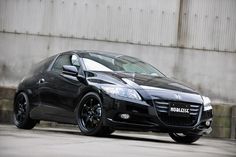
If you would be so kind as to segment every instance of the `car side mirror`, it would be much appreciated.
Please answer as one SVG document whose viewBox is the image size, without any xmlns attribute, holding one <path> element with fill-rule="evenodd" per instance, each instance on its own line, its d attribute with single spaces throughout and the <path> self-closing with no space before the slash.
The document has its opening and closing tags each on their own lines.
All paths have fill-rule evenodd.
<svg viewBox="0 0 236 157">
<path fill-rule="evenodd" d="M 86 79 L 85 76 L 79 74 L 77 68 L 75 66 L 71 65 L 63 65 L 63 69 L 62 73 L 66 75 L 77 77 L 78 80 L 82 82 L 86 83 Z"/>
<path fill-rule="evenodd" d="M 63 69 L 62 73 L 68 75 L 73 76 L 77 76 L 78 75 L 78 71 L 76 67 L 71 65 L 63 65 Z"/>
</svg>

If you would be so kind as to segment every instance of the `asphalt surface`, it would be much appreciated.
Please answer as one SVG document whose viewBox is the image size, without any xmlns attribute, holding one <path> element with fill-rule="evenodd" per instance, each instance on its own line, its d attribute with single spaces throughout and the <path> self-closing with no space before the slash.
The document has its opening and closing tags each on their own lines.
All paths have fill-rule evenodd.
<svg viewBox="0 0 236 157">
<path fill-rule="evenodd" d="M 129 132 L 116 132 L 109 137 L 105 138 L 101 137 L 89 137 L 81 135 L 77 128 L 73 129 L 53 128 L 47 128 L 37 127 L 32 130 L 21 130 L 11 125 L 0 125 L 0 157 L 48 157 L 121 157 L 163 157 L 161 156 L 175 157 L 179 156 L 184 157 L 236 157 L 236 141 L 202 138 L 194 144 L 190 145 L 178 144 L 172 141 L 172 139 L 168 136 L 149 134 L 151 133 L 144 134 Z"/>
</svg>

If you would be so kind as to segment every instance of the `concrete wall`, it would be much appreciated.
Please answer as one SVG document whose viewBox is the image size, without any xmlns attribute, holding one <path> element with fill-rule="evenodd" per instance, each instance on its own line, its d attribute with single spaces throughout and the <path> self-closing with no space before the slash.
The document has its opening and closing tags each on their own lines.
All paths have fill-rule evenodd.
<svg viewBox="0 0 236 157">
<path fill-rule="evenodd" d="M 73 37 L 85 39 L 100 40 L 119 42 L 139 43 L 140 44 L 163 45 L 168 46 L 177 44 L 177 37 L 179 4 L 179 0 L 149 0 L 148 3 L 144 0 L 19 0 L 0 0 L 0 9 L 1 21 L 0 29 L 1 31 L 23 33 L 41 35 L 46 35 L 66 37 Z"/>
<path fill-rule="evenodd" d="M 223 0 L 225 1 L 219 0 L 183 0 L 181 5 L 180 14 L 179 41 L 178 45 L 182 47 L 201 49 L 213 50 L 222 51 L 236 52 L 236 15 L 235 17 L 236 11 L 236 0 Z"/>
<path fill-rule="evenodd" d="M 231 103 L 236 102 L 236 34 L 236 1 L 232 0 L 218 1 L 208 0 L 203 1 L 191 0 L 187 1 L 183 0 L 151 0 L 149 1 L 141 0 L 33 0 L 0 0 L 0 86 L 16 86 L 34 64 L 42 59 L 59 52 L 75 49 L 88 49 L 117 52 L 137 57 L 152 64 L 170 77 L 174 77 L 186 83 L 200 91 L 201 93 L 210 97 L 213 101 Z"/>
<path fill-rule="evenodd" d="M 186 49 L 139 45 L 119 43 L 99 41 L 54 37 L 41 36 L 18 34 L 0 33 L 0 47 L 1 51 L 0 66 L 1 67 L 0 71 L 1 75 L 0 80 L 0 84 L 6 86 L 15 86 L 36 62 L 55 53 L 73 49 L 91 49 L 118 52 L 137 57 L 152 64 L 170 77 L 174 77 L 194 87 L 204 94 L 210 96 L 214 101 L 236 102 L 236 78 L 236 53 L 218 52 L 207 51 Z"/>
</svg>

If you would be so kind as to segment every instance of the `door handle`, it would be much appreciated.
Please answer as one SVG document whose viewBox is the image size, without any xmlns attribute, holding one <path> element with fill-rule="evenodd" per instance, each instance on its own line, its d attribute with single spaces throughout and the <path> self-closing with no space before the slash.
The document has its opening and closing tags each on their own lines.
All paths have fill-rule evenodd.
<svg viewBox="0 0 236 157">
<path fill-rule="evenodd" d="M 46 79 L 42 78 L 37 82 L 40 84 L 44 83 L 46 81 L 44 80 Z"/>
</svg>

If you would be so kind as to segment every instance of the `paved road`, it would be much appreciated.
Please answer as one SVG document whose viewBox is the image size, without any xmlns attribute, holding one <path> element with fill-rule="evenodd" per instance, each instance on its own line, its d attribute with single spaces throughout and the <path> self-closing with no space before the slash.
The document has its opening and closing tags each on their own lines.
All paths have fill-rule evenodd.
<svg viewBox="0 0 236 157">
<path fill-rule="evenodd" d="M 160 157 L 164 156 L 175 157 L 179 156 L 184 157 L 226 157 L 224 156 L 232 157 L 236 157 L 236 141 L 201 138 L 196 144 L 190 145 L 186 145 L 174 143 L 168 136 L 150 134 L 146 135 L 134 133 L 117 132 L 108 138 L 90 137 L 82 136 L 78 130 L 74 129 L 48 128 L 43 128 L 37 127 L 32 130 L 20 130 L 11 125 L 0 125 L 0 157 L 41 157 L 88 157 L 139 157 Z"/>
</svg>

